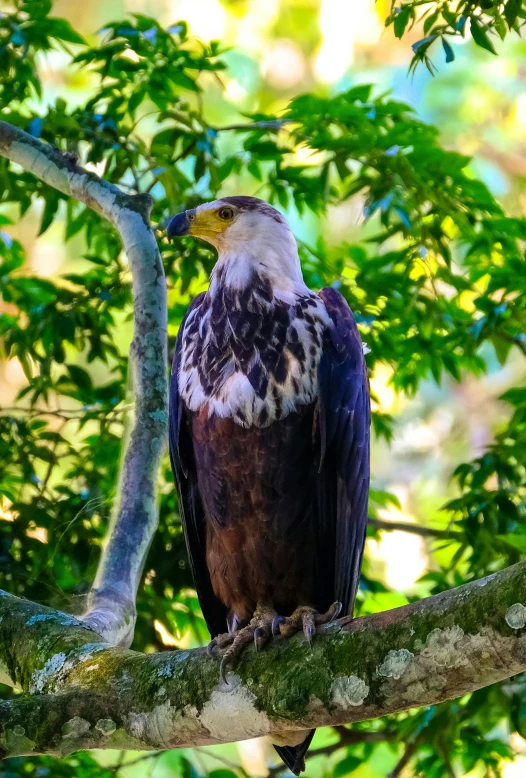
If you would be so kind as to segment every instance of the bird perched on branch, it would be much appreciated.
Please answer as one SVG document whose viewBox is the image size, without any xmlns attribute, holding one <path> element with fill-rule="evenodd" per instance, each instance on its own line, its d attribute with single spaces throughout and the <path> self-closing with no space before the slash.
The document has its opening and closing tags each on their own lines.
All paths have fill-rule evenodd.
<svg viewBox="0 0 526 778">
<path fill-rule="evenodd" d="M 304 284 L 295 240 L 285 218 L 267 203 L 254 197 L 234 196 L 208 203 L 175 216 L 168 225 L 168 238 L 193 234 L 216 247 L 218 255 L 208 291 L 197 296 L 191 304 L 179 332 L 173 366 L 170 396 L 170 451 L 189 557 L 202 611 L 213 639 L 211 645 L 223 651 L 221 675 L 236 663 L 242 650 L 253 641 L 258 649 L 278 634 L 289 636 L 302 630 L 308 642 L 313 639 L 317 627 L 342 614 L 352 614 L 358 584 L 366 531 L 369 482 L 370 398 L 362 342 L 349 306 L 339 292 L 329 287 L 315 294 Z M 279 755 L 294 773 L 300 774 L 313 733 L 303 731 L 273 738 Z"/>
</svg>

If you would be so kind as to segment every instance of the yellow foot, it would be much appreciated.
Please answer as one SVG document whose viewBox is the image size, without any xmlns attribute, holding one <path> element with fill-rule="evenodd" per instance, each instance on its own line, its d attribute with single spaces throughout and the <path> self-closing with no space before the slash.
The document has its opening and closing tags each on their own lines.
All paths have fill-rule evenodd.
<svg viewBox="0 0 526 778">
<path fill-rule="evenodd" d="M 274 621 L 273 626 L 273 634 L 280 634 L 286 637 L 289 637 L 302 630 L 310 643 L 315 634 L 317 627 L 331 622 L 338 617 L 342 607 L 341 602 L 335 602 L 330 607 L 325 614 L 321 614 L 313 608 L 306 606 L 301 606 L 296 609 L 291 616 L 286 618 L 278 616 Z"/>
<path fill-rule="evenodd" d="M 258 606 L 249 624 L 241 629 L 228 633 L 224 633 L 216 637 L 209 643 L 208 651 L 211 655 L 216 648 L 224 651 L 220 667 L 221 678 L 226 682 L 226 674 L 228 670 L 235 668 L 243 651 L 253 642 L 257 650 L 265 646 L 272 637 L 280 634 L 288 638 L 302 630 L 310 644 L 316 632 L 317 627 L 331 622 L 339 616 L 342 606 L 340 602 L 334 602 L 325 614 L 321 614 L 313 608 L 308 606 L 299 606 L 289 618 L 278 615 L 274 609 L 268 606 L 262 607 Z"/>
<path fill-rule="evenodd" d="M 226 650 L 222 657 L 220 669 L 221 678 L 225 681 L 227 670 L 235 668 L 244 649 L 253 642 L 257 650 L 265 646 L 273 636 L 273 624 L 278 617 L 275 610 L 269 607 L 258 608 L 248 625 L 234 632 L 221 634 L 212 640 L 208 647 L 209 654 L 213 652 L 215 648 Z"/>
</svg>

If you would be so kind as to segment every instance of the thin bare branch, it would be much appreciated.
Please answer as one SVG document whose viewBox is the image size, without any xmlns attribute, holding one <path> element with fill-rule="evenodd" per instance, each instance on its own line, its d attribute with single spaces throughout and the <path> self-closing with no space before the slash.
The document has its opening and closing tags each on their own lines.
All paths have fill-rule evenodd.
<svg viewBox="0 0 526 778">
<path fill-rule="evenodd" d="M 133 637 L 136 614 L 135 598 L 147 552 L 158 521 L 158 510 L 155 491 L 160 458 L 165 444 L 167 428 L 167 320 L 166 287 L 163 267 L 156 241 L 149 220 L 153 199 L 146 193 L 131 195 L 78 165 L 75 158 L 5 122 L 0 121 L 0 153 L 51 186 L 85 204 L 110 221 L 119 233 L 131 268 L 134 303 L 134 335 L 130 355 L 136 399 L 134 424 L 121 469 L 119 496 L 90 599 L 90 609 L 83 619 L 99 634 L 112 643 L 129 645 Z"/>
<path fill-rule="evenodd" d="M 283 119 L 275 119 L 277 120 L 259 121 L 248 123 L 233 124 L 221 127 L 214 128 L 216 132 L 233 131 L 243 131 L 250 132 L 256 130 L 280 130 L 287 124 L 291 123 L 291 120 Z"/>
<path fill-rule="evenodd" d="M 494 334 L 497 337 L 513 345 L 517 346 L 524 356 L 526 356 L 526 341 L 522 340 L 518 337 L 515 337 L 499 330 L 496 330 Z"/>
<path fill-rule="evenodd" d="M 442 530 L 414 524 L 407 522 L 398 522 L 369 517 L 369 525 L 378 530 L 389 531 L 400 531 L 425 537 L 459 541 L 463 536 L 459 531 L 447 529 Z"/>
</svg>

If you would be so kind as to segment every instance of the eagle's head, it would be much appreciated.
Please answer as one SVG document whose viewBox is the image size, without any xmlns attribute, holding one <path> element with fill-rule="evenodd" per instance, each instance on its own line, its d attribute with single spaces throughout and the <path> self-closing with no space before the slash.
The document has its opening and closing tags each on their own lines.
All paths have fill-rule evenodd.
<svg viewBox="0 0 526 778">
<path fill-rule="evenodd" d="M 168 225 L 167 234 L 169 239 L 180 236 L 189 235 L 201 238 L 214 246 L 218 253 L 218 265 L 225 269 L 230 283 L 241 286 L 250 276 L 250 269 L 267 275 L 276 283 L 283 280 L 303 285 L 296 241 L 283 215 L 266 202 L 255 197 L 241 196 L 230 196 L 213 201 L 183 212 L 172 218 Z"/>
</svg>

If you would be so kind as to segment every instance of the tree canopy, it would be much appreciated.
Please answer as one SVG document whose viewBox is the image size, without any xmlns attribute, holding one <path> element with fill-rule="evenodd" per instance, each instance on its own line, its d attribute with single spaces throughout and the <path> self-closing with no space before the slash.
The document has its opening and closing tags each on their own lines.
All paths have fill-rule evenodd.
<svg viewBox="0 0 526 778">
<path fill-rule="evenodd" d="M 222 43 L 204 44 L 193 38 L 182 20 L 165 29 L 154 19 L 137 13 L 110 24 L 89 44 L 65 20 L 52 16 L 52 0 L 16 0 L 13 10 L 0 16 L 0 118 L 92 166 L 128 193 L 148 192 L 153 198 L 152 220 L 167 275 L 170 352 L 189 300 L 205 287 L 215 256 L 189 237 L 174 247 L 166 242 L 165 227 L 170 215 L 225 193 L 256 193 L 291 215 L 319 220 L 316 245 L 299 244 L 305 280 L 311 288 L 334 285 L 347 297 L 369 349 L 368 366 L 389 365 L 395 391 L 413 396 L 424 381 L 461 380 L 486 373 L 490 354 L 504 367 L 515 353 L 526 356 L 526 220 L 508 215 L 486 186 L 472 175 L 469 158 L 442 146 L 436 129 L 420 120 L 409 106 L 369 85 L 358 85 L 336 95 L 304 94 L 293 98 L 279 115 L 257 112 L 227 126 L 215 126 L 207 106 L 207 87 L 226 71 Z M 2 358 L 18 360 L 27 379 L 14 407 L 0 408 L 0 583 L 10 593 L 68 611 L 81 612 L 96 568 L 116 491 L 122 440 L 126 437 L 134 393 L 128 373 L 131 308 L 130 272 L 115 229 L 92 211 L 0 156 L 0 346 Z M 482 457 L 461 464 L 453 474 L 457 492 L 436 521 L 430 515 L 431 542 L 444 553 L 425 577 L 433 594 L 505 568 L 519 561 L 526 548 L 526 388 L 516 385 L 503 396 L 509 415 Z M 319 748 L 334 754 L 329 765 L 335 778 L 350 774 L 379 749 L 390 747 L 400 760 L 394 776 L 410 761 L 417 776 L 452 778 L 457 763 L 467 772 L 478 764 L 486 776 L 498 776 L 502 758 L 513 754 L 497 731 L 504 726 L 526 738 L 526 691 L 522 676 L 451 701 L 338 730 L 342 749 L 323 733 Z M 150 550 L 139 595 L 134 649 L 164 651 L 167 633 L 176 643 L 198 645 L 207 638 L 189 570 L 169 464 L 165 456 L 160 485 L 160 525 Z M 468 18 L 474 43 L 492 51 L 491 32 L 519 31 L 526 15 L 522 2 L 492 3 L 427 3 L 422 39 L 413 45 L 414 64 L 427 63 L 434 41 L 441 39 L 447 61 L 454 65 L 450 39 L 465 33 Z M 65 241 L 76 240 L 82 257 L 75 271 L 46 279 L 30 272 L 21 243 L 9 236 L 10 225 L 38 203 L 41 208 L 40 235 L 62 218 Z M 85 103 L 42 102 L 38 61 L 43 53 L 58 49 L 71 56 L 71 71 L 90 70 L 93 87 Z M 115 776 L 84 753 L 59 761 L 42 756 L 6 760 L 3 775 Z M 350 200 L 364 217 L 354 241 L 335 246 L 323 239 L 326 208 Z M 376 611 L 374 595 L 387 589 L 373 574 L 366 558 L 357 614 Z M 420 1 L 394 5 L 388 21 L 400 37 L 415 20 Z M 373 396 L 373 425 L 377 439 L 393 440 L 393 419 Z M 189 752 L 174 757 L 174 768 L 189 776 L 204 772 Z M 397 498 L 374 487 L 371 515 Z M 242 770 L 231 765 L 211 772 L 211 778 Z M 381 531 L 373 521 L 371 536 Z"/>
</svg>

